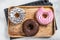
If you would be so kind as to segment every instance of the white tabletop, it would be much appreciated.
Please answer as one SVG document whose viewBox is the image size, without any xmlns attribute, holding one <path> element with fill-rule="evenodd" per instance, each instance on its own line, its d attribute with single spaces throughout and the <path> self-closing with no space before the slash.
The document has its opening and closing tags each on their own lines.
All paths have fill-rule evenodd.
<svg viewBox="0 0 60 40">
<path fill-rule="evenodd" d="M 13 6 L 19 5 L 31 2 L 35 1 L 37 0 L 0 0 L 0 40 L 10 40 L 9 36 L 8 38 L 7 27 L 8 27 L 7 24 L 4 12 L 4 9 L 8 7 Z M 29 37 L 28 39 L 28 37 L 16 39 L 13 40 L 60 40 L 60 26 L 59 28 L 60 24 L 60 3 L 59 5 L 60 0 L 53 0 L 55 1 L 51 0 L 50 0 L 54 5 L 55 12 L 55 16 L 57 24 L 58 29 L 54 35 L 50 38 L 37 38 Z"/>
</svg>

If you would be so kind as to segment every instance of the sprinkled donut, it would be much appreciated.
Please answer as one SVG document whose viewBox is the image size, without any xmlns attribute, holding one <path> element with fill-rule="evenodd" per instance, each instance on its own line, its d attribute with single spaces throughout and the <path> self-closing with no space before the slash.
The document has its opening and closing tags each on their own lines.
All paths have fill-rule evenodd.
<svg viewBox="0 0 60 40">
<path fill-rule="evenodd" d="M 8 15 L 8 17 L 12 23 L 16 24 L 21 23 L 24 18 L 25 14 L 25 12 L 22 8 L 18 8 L 16 7 L 12 9 L 11 10 Z"/>
<path fill-rule="evenodd" d="M 36 18 L 39 23 L 45 25 L 46 25 L 51 22 L 52 22 L 52 21 L 54 17 L 53 13 L 51 9 L 46 9 L 42 7 L 43 8 L 39 8 L 36 14 Z"/>
<path fill-rule="evenodd" d="M 35 20 L 31 19 L 26 20 L 23 24 L 22 29 L 26 36 L 33 36 L 37 33 L 39 29 L 39 25 L 38 24 Z"/>
</svg>

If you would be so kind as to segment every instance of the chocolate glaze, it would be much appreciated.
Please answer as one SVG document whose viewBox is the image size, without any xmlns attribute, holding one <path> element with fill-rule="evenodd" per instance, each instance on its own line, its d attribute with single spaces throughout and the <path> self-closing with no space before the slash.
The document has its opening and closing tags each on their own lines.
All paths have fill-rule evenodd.
<svg viewBox="0 0 60 40">
<path fill-rule="evenodd" d="M 39 29 L 39 25 L 38 24 L 35 20 L 31 19 L 26 20 L 23 24 L 22 29 L 26 36 L 33 36 L 37 33 Z"/>
</svg>

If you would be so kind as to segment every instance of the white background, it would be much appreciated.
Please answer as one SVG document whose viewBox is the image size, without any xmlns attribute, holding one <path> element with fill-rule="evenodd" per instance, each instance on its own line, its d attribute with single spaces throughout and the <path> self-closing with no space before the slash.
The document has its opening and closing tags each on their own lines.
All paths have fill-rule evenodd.
<svg viewBox="0 0 60 40">
<path fill-rule="evenodd" d="M 13 6 L 19 5 L 31 2 L 35 1 L 37 0 L 0 0 L 0 40 L 10 40 L 10 39 L 7 34 L 8 34 L 7 31 L 7 26 L 8 28 L 6 21 L 5 14 L 4 13 L 4 9 L 8 7 Z M 55 16 L 58 28 L 58 29 L 54 35 L 50 38 L 33 38 L 31 37 L 27 38 L 29 37 L 16 39 L 17 40 L 60 40 L 60 0 L 50 0 L 54 5 L 55 12 Z M 15 39 L 14 38 L 14 40 L 15 40 Z"/>
</svg>

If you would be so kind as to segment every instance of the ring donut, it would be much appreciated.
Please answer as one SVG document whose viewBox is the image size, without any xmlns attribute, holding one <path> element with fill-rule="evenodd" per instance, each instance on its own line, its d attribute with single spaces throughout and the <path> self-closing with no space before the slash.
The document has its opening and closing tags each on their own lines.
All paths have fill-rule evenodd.
<svg viewBox="0 0 60 40">
<path fill-rule="evenodd" d="M 45 25 L 46 25 L 51 22 L 52 22 L 52 21 L 54 17 L 53 13 L 51 9 L 46 9 L 42 7 L 43 8 L 39 8 L 36 14 L 36 18 L 39 23 Z"/>
<path fill-rule="evenodd" d="M 33 36 L 37 33 L 39 29 L 39 25 L 38 24 L 35 20 L 31 19 L 29 19 L 24 22 L 22 27 L 23 31 L 24 32 L 26 36 Z"/>
<path fill-rule="evenodd" d="M 25 11 L 23 9 L 15 7 L 16 8 L 11 9 L 11 10 L 8 15 L 8 17 L 12 23 L 16 24 L 21 23 L 24 18 L 25 14 Z"/>
</svg>

